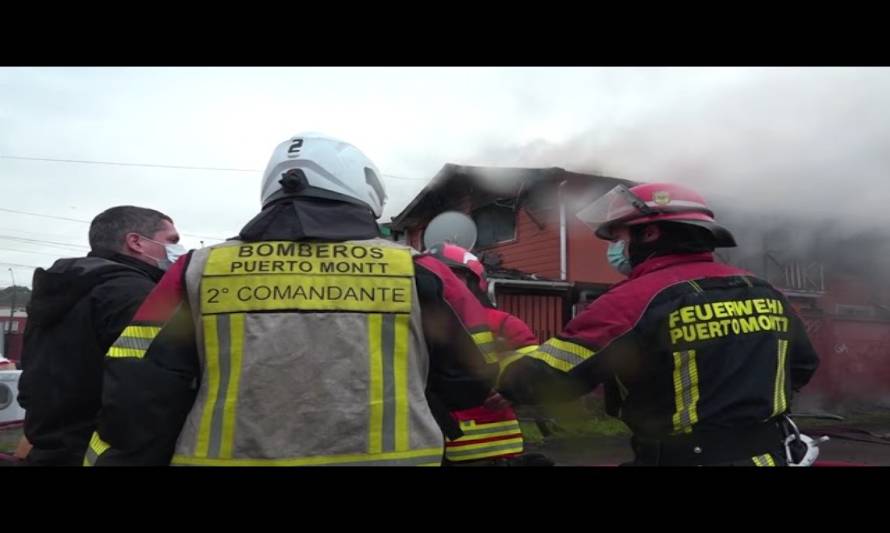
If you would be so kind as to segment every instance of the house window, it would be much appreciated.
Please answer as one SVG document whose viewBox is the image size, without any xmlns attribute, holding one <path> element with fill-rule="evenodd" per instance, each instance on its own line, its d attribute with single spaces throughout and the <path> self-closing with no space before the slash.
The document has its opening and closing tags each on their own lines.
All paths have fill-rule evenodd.
<svg viewBox="0 0 890 533">
<path fill-rule="evenodd" d="M 512 208 L 500 206 L 495 204 L 491 204 L 473 211 L 472 217 L 477 227 L 478 235 L 476 245 L 478 247 L 484 247 L 507 241 L 516 239 L 516 218 L 515 213 Z"/>
</svg>

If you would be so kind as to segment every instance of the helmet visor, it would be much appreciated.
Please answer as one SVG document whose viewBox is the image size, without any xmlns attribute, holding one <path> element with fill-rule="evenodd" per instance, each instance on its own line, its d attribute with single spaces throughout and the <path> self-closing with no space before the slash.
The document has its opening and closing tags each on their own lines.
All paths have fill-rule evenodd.
<svg viewBox="0 0 890 533">
<path fill-rule="evenodd" d="M 641 199 L 634 194 L 623 184 L 615 187 L 608 192 L 579 211 L 576 215 L 585 225 L 595 231 L 604 223 L 617 221 L 635 217 L 655 214 L 656 211 L 649 206 Z"/>
</svg>

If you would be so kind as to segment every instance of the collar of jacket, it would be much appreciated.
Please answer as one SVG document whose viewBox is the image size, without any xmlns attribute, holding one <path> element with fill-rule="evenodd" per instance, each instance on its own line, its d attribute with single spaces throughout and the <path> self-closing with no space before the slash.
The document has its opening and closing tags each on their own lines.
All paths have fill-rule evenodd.
<svg viewBox="0 0 890 533">
<path fill-rule="evenodd" d="M 163 277 L 165 271 L 155 266 L 149 264 L 139 259 L 122 254 L 114 251 L 103 249 L 97 249 L 88 253 L 86 257 L 97 257 L 120 263 L 138 270 L 144 273 L 154 281 L 157 282 Z"/>
<path fill-rule="evenodd" d="M 238 239 L 247 242 L 278 240 L 298 241 L 303 240 L 338 241 L 371 239 L 379 236 L 379 230 L 375 219 L 369 208 L 341 201 L 312 198 L 283 198 L 271 204 L 264 209 L 241 230 Z"/>
<path fill-rule="evenodd" d="M 675 254 L 659 256 L 654 257 L 643 262 L 636 266 L 631 272 L 627 279 L 635 279 L 650 273 L 680 264 L 696 262 L 714 262 L 713 252 L 702 252 L 702 253 L 682 254 Z"/>
</svg>

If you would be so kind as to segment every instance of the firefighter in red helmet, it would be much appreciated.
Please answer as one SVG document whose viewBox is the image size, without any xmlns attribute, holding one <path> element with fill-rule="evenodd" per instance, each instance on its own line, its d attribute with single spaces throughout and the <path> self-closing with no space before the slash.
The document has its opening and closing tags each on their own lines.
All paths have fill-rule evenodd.
<svg viewBox="0 0 890 533">
<path fill-rule="evenodd" d="M 523 454 L 523 438 L 518 418 L 511 405 L 494 392 L 484 404 L 451 410 L 451 416 L 459 424 L 462 435 L 458 438 L 446 438 L 445 465 L 552 466 L 552 461 L 540 454 Z M 521 319 L 506 312 L 494 308 L 488 296 L 488 282 L 484 266 L 477 257 L 462 247 L 448 243 L 433 246 L 426 252 L 448 266 L 462 280 L 486 309 L 488 326 L 494 334 L 495 352 L 501 357 L 507 357 L 512 354 L 532 352 L 538 348 L 538 338 Z"/>
<path fill-rule="evenodd" d="M 628 188 L 620 185 L 578 213 L 578 217 L 595 231 L 598 237 L 609 241 L 608 262 L 628 279 L 612 287 L 566 325 L 563 331 L 530 354 L 518 354 L 503 362 L 497 390 L 514 403 L 536 403 L 556 399 L 571 400 L 604 383 L 607 413 L 622 419 L 632 431 L 633 465 L 784 465 L 795 460 L 789 450 L 786 417 L 793 393 L 807 384 L 818 365 L 818 357 L 807 337 L 803 324 L 781 292 L 746 271 L 714 261 L 714 248 L 736 246 L 732 234 L 718 223 L 703 197 L 688 187 L 665 183 L 650 183 Z"/>
</svg>

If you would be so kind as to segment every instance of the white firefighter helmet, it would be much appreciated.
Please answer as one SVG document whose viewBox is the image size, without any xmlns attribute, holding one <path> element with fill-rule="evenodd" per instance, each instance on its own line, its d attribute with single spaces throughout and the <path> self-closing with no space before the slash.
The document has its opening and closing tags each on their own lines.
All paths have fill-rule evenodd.
<svg viewBox="0 0 890 533">
<path fill-rule="evenodd" d="M 293 136 L 276 147 L 264 173 L 261 194 L 263 208 L 274 200 L 291 195 L 343 200 L 368 206 L 377 218 L 381 216 L 386 194 L 378 169 L 363 153 L 351 144 L 329 136 L 317 133 L 304 133 Z"/>
</svg>

